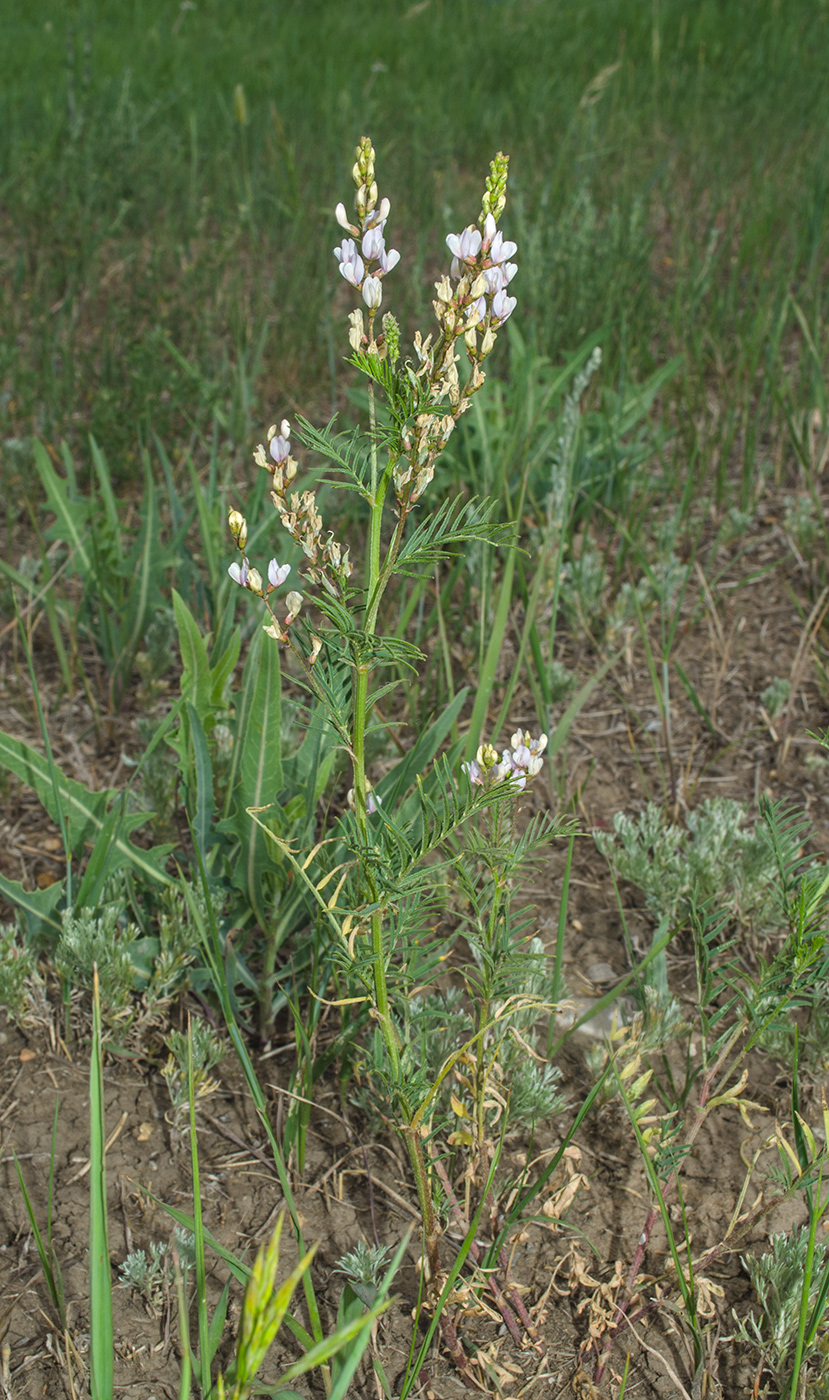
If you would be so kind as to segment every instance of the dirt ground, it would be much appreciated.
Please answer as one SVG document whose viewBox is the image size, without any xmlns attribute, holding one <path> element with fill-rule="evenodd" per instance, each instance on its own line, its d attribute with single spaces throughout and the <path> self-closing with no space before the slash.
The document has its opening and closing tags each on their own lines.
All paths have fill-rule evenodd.
<svg viewBox="0 0 829 1400">
<path fill-rule="evenodd" d="M 436 1349 L 421 1376 L 421 1395 L 439 1400 L 483 1390 L 508 1397 L 617 1396 L 627 1351 L 631 1353 L 626 1395 L 651 1400 L 698 1394 L 684 1327 L 667 1303 L 619 1338 L 600 1390 L 591 1389 L 592 1363 L 581 1350 L 611 1311 L 649 1211 L 648 1185 L 623 1110 L 612 1100 L 587 1117 L 568 1171 L 584 1175 L 563 1224 L 542 1213 L 510 1243 L 511 1276 L 533 1318 L 538 1338 L 518 1348 L 493 1309 L 458 1316 L 458 1330 L 471 1364 L 465 1377 Z M 804 763 L 829 717 L 806 626 L 818 590 L 782 530 L 783 499 L 770 492 L 747 536 L 728 548 L 739 560 L 710 595 L 697 577 L 683 607 L 689 624 L 675 652 L 713 720 L 713 735 L 679 688 L 673 706 L 674 794 L 679 813 L 714 793 L 753 804 L 764 791 L 800 806 L 813 823 L 815 851 L 827 854 L 828 771 Z M 62 1353 L 12 1162 L 16 1153 L 40 1220 L 45 1223 L 52 1120 L 58 1100 L 54 1243 L 64 1276 L 71 1336 L 82 1361 L 87 1327 L 88 1177 L 88 1061 L 83 1048 L 67 1050 L 52 1024 L 24 1035 L 0 1018 L 0 1334 L 5 1333 L 1 1392 L 17 1400 L 85 1394 L 83 1368 Z M 304 1174 L 295 1189 L 307 1242 L 320 1242 L 313 1272 L 327 1325 L 333 1324 L 342 1281 L 333 1266 L 360 1238 L 394 1246 L 417 1217 L 414 1189 L 398 1142 L 368 1138 L 355 1108 L 341 1102 L 335 1073 L 318 1086 Z M 105 1068 L 111 1259 L 116 1267 L 131 1250 L 171 1238 L 171 1220 L 154 1200 L 191 1210 L 189 1143 L 169 1122 L 170 1101 L 158 1059 L 109 1060 Z M 642 646 L 636 644 L 595 692 L 572 732 L 567 760 L 568 790 L 577 791 L 584 831 L 610 825 L 614 813 L 662 799 L 666 756 Z M 261 1126 L 229 1057 L 216 1072 L 221 1085 L 199 1115 L 205 1223 L 226 1247 L 247 1257 L 271 1229 L 282 1202 Z M 768 1110 L 751 1131 L 732 1108 L 711 1116 L 684 1165 L 684 1191 L 696 1258 L 720 1240 L 739 1197 L 748 1160 L 778 1116 L 788 1117 L 791 1085 L 784 1066 L 759 1056 L 752 1059 L 749 1097 Z M 619 912 L 606 866 L 588 833 L 577 842 L 569 902 L 564 974 L 574 996 L 597 996 L 628 970 Z M 175 1301 L 164 1296 L 153 1314 L 129 1289 L 115 1288 L 116 1393 L 128 1400 L 171 1400 L 179 1395 Z M 747 1359 L 729 1344 L 733 1318 L 750 1291 L 738 1256 L 732 1253 L 711 1266 L 710 1395 L 749 1396 L 754 1376 Z M 0 822 L 0 869 L 11 878 L 47 876 L 55 872 L 53 832 L 32 795 L 11 786 Z M 406 1367 L 418 1284 L 416 1234 L 395 1284 L 398 1300 L 379 1328 L 378 1351 L 392 1384 Z M 52 735 L 58 761 L 84 781 L 112 782 L 126 736 L 119 733 L 105 752 L 73 737 L 83 726 L 67 706 Z M 540 934 L 553 946 L 564 853 L 557 849 L 528 895 L 537 906 Z M 570 1120 L 591 1084 L 584 1035 L 568 1039 L 559 1059 Z M 288 1066 L 278 1034 L 258 1068 L 277 1115 Z M 776 675 L 793 680 L 788 712 L 772 725 L 760 713 L 760 694 Z M 693 961 L 682 942 L 668 950 L 670 985 L 681 1001 L 690 998 Z M 633 943 L 647 948 L 651 929 L 638 891 L 622 888 Z M 804 1215 L 798 1201 L 769 1215 L 745 1244 L 755 1246 Z M 664 1269 L 665 1234 L 657 1225 L 641 1271 L 653 1278 Z M 23 702 L 9 700 L 0 719 L 8 730 L 33 737 Z M 271 1385 L 294 1354 L 290 1337 L 275 1348 L 261 1375 Z M 583 677 L 595 670 L 595 653 L 574 642 L 563 659 Z M 539 1158 L 560 1141 L 561 1125 L 553 1121 L 538 1132 L 530 1150 Z M 517 1172 L 531 1145 L 513 1137 L 505 1145 L 505 1173 Z M 375 1397 L 376 1381 L 364 1368 L 351 1389 L 354 1396 Z M 11 697 L 21 693 L 9 653 L 2 663 Z M 227 1273 L 216 1260 L 210 1286 L 217 1298 Z M 307 1396 L 323 1394 L 314 1379 L 295 1384 Z M 821 1088 L 814 1085 L 802 1110 L 808 1120 Z M 240 1290 L 231 1294 L 230 1321 L 239 1317 Z M 451 1229 L 443 1251 L 452 1258 Z"/>
</svg>

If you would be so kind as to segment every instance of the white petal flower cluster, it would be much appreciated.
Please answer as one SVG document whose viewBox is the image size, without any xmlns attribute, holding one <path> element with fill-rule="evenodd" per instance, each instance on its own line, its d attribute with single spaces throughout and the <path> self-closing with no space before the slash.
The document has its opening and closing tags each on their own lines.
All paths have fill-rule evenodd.
<svg viewBox="0 0 829 1400">
<path fill-rule="evenodd" d="M 343 203 L 338 204 L 335 212 L 338 223 L 351 236 L 346 238 L 333 250 L 341 274 L 349 284 L 361 291 L 364 304 L 372 314 L 382 303 L 382 278 L 396 266 L 400 259 L 400 253 L 394 249 L 386 249 L 384 231 L 390 210 L 390 201 L 385 197 L 377 203 L 376 184 L 373 179 L 373 164 L 374 154 L 370 144 L 360 143 L 355 174 L 358 190 L 356 201 L 358 224 L 352 223 Z"/>
<path fill-rule="evenodd" d="M 519 730 L 512 735 L 509 748 L 504 749 L 499 761 L 497 750 L 489 743 L 479 746 L 475 759 L 461 766 L 472 785 L 487 787 L 510 779 L 517 790 L 523 790 L 528 782 L 540 772 L 543 766 L 543 755 L 549 740 L 545 734 L 535 739 L 526 731 Z"/>
<path fill-rule="evenodd" d="M 249 564 L 247 558 L 243 557 L 241 563 L 233 562 L 228 568 L 228 574 L 236 584 L 262 596 L 266 596 L 281 586 L 286 580 L 291 571 L 291 566 L 287 564 L 280 565 L 276 557 L 270 560 L 267 571 L 268 587 L 263 594 L 263 584 L 260 572 Z"/>
<path fill-rule="evenodd" d="M 479 269 L 483 275 L 483 285 L 476 279 L 473 285 L 473 309 L 476 325 L 490 315 L 490 324 L 500 325 L 511 315 L 517 303 L 516 298 L 509 295 L 507 289 L 518 269 L 516 264 L 509 261 L 517 251 L 517 244 L 504 238 L 492 213 L 487 213 L 482 230 L 471 224 L 459 234 L 447 234 L 446 243 L 452 255 L 451 277 L 458 279 Z"/>
</svg>

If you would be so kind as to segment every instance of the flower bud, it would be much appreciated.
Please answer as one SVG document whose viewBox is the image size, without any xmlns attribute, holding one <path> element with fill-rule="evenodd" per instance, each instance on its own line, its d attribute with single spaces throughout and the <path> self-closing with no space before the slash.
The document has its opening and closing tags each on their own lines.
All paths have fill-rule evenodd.
<svg viewBox="0 0 829 1400">
<path fill-rule="evenodd" d="M 245 519 L 239 511 L 235 510 L 230 510 L 228 517 L 228 522 L 230 530 L 240 549 L 244 549 L 247 541 L 247 525 Z"/>
<path fill-rule="evenodd" d="M 295 591 L 290 591 L 286 597 L 286 601 L 289 612 L 287 620 L 292 619 L 298 615 L 301 609 L 303 601 L 302 595 Z"/>
<path fill-rule="evenodd" d="M 258 570 L 255 567 L 249 568 L 247 586 L 249 590 L 257 594 L 261 594 L 262 590 L 262 579 Z"/>
<path fill-rule="evenodd" d="M 498 755 L 497 751 L 492 744 L 487 742 L 481 745 L 477 750 L 476 759 L 478 763 L 483 769 L 488 770 L 494 766 L 498 760 Z"/>
<path fill-rule="evenodd" d="M 444 276 L 438 283 L 435 283 L 435 289 L 437 294 L 438 300 L 446 304 L 450 304 L 453 299 L 453 290 L 448 276 Z"/>
<path fill-rule="evenodd" d="M 360 231 L 350 222 L 344 203 L 339 203 L 336 207 L 335 216 L 339 225 L 353 235 L 357 235 Z"/>
<path fill-rule="evenodd" d="M 493 349 L 496 338 L 496 334 L 490 325 L 485 332 L 481 345 L 481 353 L 482 357 L 488 356 Z"/>
</svg>

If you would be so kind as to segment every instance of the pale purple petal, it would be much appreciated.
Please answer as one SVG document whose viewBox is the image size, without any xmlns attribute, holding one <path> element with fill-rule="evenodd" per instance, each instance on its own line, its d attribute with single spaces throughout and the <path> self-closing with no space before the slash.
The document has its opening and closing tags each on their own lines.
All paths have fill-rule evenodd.
<svg viewBox="0 0 829 1400">
<path fill-rule="evenodd" d="M 339 263 L 347 263 L 353 260 L 357 251 L 353 238 L 343 239 L 340 246 L 333 250 L 335 257 Z"/>
<path fill-rule="evenodd" d="M 280 566 L 277 559 L 273 558 L 270 562 L 268 568 L 268 578 L 270 585 L 274 588 L 280 587 L 286 580 L 291 570 L 291 566 L 287 564 Z"/>
<path fill-rule="evenodd" d="M 460 240 L 460 256 L 465 259 L 475 258 L 481 249 L 482 241 L 481 231 L 473 226 L 468 226 L 461 235 Z"/>
<path fill-rule="evenodd" d="M 492 296 L 497 292 L 502 290 L 506 284 L 504 280 L 503 270 L 499 265 L 485 270 L 484 275 L 486 283 L 487 293 Z"/>
<path fill-rule="evenodd" d="M 290 442 L 288 438 L 280 433 L 275 435 L 270 442 L 270 453 L 275 462 L 280 463 L 286 460 L 290 451 Z"/>
<path fill-rule="evenodd" d="M 385 250 L 384 239 L 382 225 L 375 225 L 366 231 L 363 237 L 361 246 L 363 256 L 368 262 L 381 257 Z"/>
<path fill-rule="evenodd" d="M 400 262 L 400 253 L 395 249 L 381 252 L 379 260 L 381 269 L 384 274 L 390 272 Z"/>
<path fill-rule="evenodd" d="M 494 296 L 492 304 L 492 313 L 500 322 L 504 322 L 511 314 L 517 304 L 517 299 L 509 296 L 505 290 L 501 290 Z"/>
<path fill-rule="evenodd" d="M 241 565 L 237 562 L 233 562 L 228 569 L 228 574 L 234 582 L 243 587 L 247 586 L 249 571 L 247 561 L 243 560 Z"/>
<path fill-rule="evenodd" d="M 493 262 L 497 264 L 504 262 L 516 254 L 517 248 L 517 244 L 510 241 L 504 240 L 502 232 L 499 230 L 493 240 L 489 255 Z"/>
<path fill-rule="evenodd" d="M 354 257 L 349 262 L 341 262 L 339 266 L 341 275 L 353 286 L 359 287 L 362 282 L 364 274 L 364 265 L 362 260 L 359 255 L 355 253 Z"/>
<path fill-rule="evenodd" d="M 382 225 L 387 221 L 390 211 L 390 201 L 387 197 L 383 197 L 376 209 L 369 215 L 365 225 L 366 229 L 370 229 L 379 224 Z"/>
<path fill-rule="evenodd" d="M 450 234 L 446 236 L 446 243 L 450 251 L 458 260 L 461 256 L 461 236 L 454 234 Z"/>
</svg>

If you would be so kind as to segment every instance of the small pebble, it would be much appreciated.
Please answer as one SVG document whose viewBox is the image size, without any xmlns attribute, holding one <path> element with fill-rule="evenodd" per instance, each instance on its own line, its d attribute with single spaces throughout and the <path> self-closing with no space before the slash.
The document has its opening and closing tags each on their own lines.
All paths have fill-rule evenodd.
<svg viewBox="0 0 829 1400">
<path fill-rule="evenodd" d="M 610 964 L 606 962 L 597 962 L 588 967 L 585 975 L 587 980 L 595 984 L 600 984 L 612 982 L 616 979 L 616 975 Z"/>
</svg>

